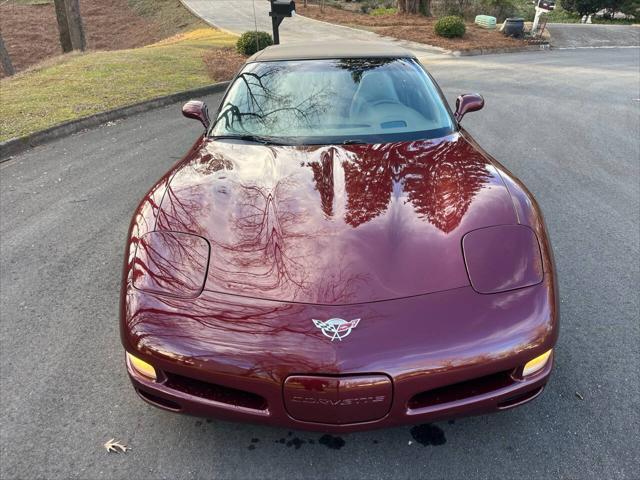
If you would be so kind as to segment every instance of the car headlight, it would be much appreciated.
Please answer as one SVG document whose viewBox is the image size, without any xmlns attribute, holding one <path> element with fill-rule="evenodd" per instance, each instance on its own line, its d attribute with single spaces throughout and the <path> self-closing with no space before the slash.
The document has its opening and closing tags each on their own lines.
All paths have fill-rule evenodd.
<svg viewBox="0 0 640 480">
<path fill-rule="evenodd" d="M 198 296 L 204 287 L 210 254 L 209 242 L 203 238 L 192 234 L 173 232 L 149 232 L 141 237 L 137 246 L 133 269 L 133 285 L 137 289 L 154 293 L 166 294 L 184 298 L 193 298 Z"/>
<path fill-rule="evenodd" d="M 541 370 L 547 363 L 551 355 L 552 350 L 548 350 L 548 351 L 526 363 L 523 369 L 522 376 L 525 377 L 533 374 Z"/>
<path fill-rule="evenodd" d="M 155 381 L 157 379 L 157 375 L 155 369 L 152 365 L 137 357 L 133 355 L 126 351 L 126 356 L 129 363 L 134 370 L 143 376 Z"/>
<path fill-rule="evenodd" d="M 535 233 L 528 227 L 521 225 L 504 225 L 484 228 L 469 232 L 463 237 L 462 244 L 465 263 L 468 275 L 472 286 L 475 291 L 482 294 L 492 294 L 530 286 L 540 283 L 543 279 L 543 267 L 539 244 Z"/>
</svg>

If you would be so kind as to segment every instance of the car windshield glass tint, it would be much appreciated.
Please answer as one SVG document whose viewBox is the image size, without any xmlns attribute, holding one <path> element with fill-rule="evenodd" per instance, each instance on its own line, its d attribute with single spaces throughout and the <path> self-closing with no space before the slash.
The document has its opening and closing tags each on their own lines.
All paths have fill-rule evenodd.
<svg viewBox="0 0 640 480">
<path fill-rule="evenodd" d="M 291 143 L 385 142 L 437 137 L 450 134 L 454 128 L 451 117 L 431 79 L 415 60 L 400 58 L 361 59 L 312 60 L 250 63 L 243 70 L 233 84 L 224 100 L 210 133 L 214 136 L 258 136 Z"/>
</svg>

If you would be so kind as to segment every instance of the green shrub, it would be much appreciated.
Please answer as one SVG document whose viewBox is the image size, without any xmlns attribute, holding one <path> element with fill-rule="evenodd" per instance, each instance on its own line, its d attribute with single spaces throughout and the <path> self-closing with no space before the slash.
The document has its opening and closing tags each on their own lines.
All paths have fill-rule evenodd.
<svg viewBox="0 0 640 480">
<path fill-rule="evenodd" d="M 564 10 L 561 6 L 556 4 L 556 8 L 552 11 L 546 14 L 547 21 L 551 23 L 579 23 L 581 19 L 581 15 Z"/>
<path fill-rule="evenodd" d="M 258 51 L 263 49 L 273 44 L 272 36 L 268 33 L 263 31 L 249 31 L 242 34 L 237 41 L 236 48 L 239 53 L 245 55 L 252 55 Z"/>
<path fill-rule="evenodd" d="M 463 19 L 457 16 L 446 16 L 439 19 L 436 23 L 434 27 L 435 32 L 437 35 L 449 38 L 461 37 L 465 34 L 466 28 Z"/>
<path fill-rule="evenodd" d="M 380 15 L 396 13 L 398 9 L 394 8 L 397 2 L 394 0 L 363 0 L 360 4 L 360 11 L 365 14 Z M 375 11 L 379 11 L 379 13 L 372 13 Z M 392 8 L 394 11 L 390 11 Z"/>
<path fill-rule="evenodd" d="M 370 11 L 369 15 L 377 16 L 392 15 L 397 13 L 397 8 L 392 8 L 379 7 Z"/>
<path fill-rule="evenodd" d="M 520 5 L 515 0 L 480 0 L 479 5 L 483 12 L 483 14 L 494 16 L 498 22 L 503 22 L 506 18 L 518 15 L 519 7 Z M 528 9 L 531 13 L 531 21 L 533 18 L 534 10 L 534 6 L 530 0 L 523 9 L 524 17 L 528 17 Z"/>
</svg>

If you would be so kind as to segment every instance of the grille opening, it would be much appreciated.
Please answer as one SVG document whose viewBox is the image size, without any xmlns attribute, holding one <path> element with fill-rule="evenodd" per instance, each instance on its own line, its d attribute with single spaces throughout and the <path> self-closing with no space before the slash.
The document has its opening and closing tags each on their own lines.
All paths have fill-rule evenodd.
<svg viewBox="0 0 640 480">
<path fill-rule="evenodd" d="M 409 409 L 416 409 L 438 405 L 453 402 L 467 398 L 484 394 L 510 385 L 515 382 L 511 377 L 512 369 L 494 374 L 450 385 L 419 393 L 410 399 L 408 405 Z"/>
<path fill-rule="evenodd" d="M 230 405 L 258 410 L 267 410 L 267 402 L 262 396 L 249 392 L 219 385 L 210 383 L 179 375 L 166 372 L 167 381 L 163 385 L 187 394 Z"/>
<path fill-rule="evenodd" d="M 137 389 L 138 394 L 146 400 L 150 402 L 163 408 L 175 411 L 181 411 L 181 406 L 174 402 L 152 394 L 141 389 Z"/>
<path fill-rule="evenodd" d="M 498 406 L 499 409 L 505 409 L 517 406 L 530 400 L 534 398 L 541 392 L 544 387 L 541 386 L 539 387 L 524 393 L 511 397 L 504 401 L 499 403 Z"/>
</svg>

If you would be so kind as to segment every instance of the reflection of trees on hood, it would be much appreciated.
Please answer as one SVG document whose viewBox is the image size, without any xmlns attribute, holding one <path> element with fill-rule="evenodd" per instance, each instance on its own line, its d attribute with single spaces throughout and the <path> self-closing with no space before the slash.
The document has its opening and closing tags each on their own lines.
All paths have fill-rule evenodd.
<svg viewBox="0 0 640 480">
<path fill-rule="evenodd" d="M 468 145 L 445 142 L 430 151 L 426 151 L 411 158 L 403 171 L 404 189 L 418 214 L 445 233 L 453 231 L 460 223 L 473 199 L 482 186 L 487 183 L 490 176 L 485 163 Z"/>
<path fill-rule="evenodd" d="M 347 194 L 347 201 L 345 217 L 345 222 L 354 227 L 358 226 L 371 220 L 385 211 L 389 203 L 393 185 L 393 167 L 394 159 L 389 157 L 388 152 L 390 144 L 373 146 L 365 155 L 356 155 L 353 161 L 345 161 L 343 165 L 345 178 L 345 187 Z"/>
<path fill-rule="evenodd" d="M 162 201 L 162 208 L 159 212 L 156 229 L 161 230 L 175 230 L 204 236 L 202 225 L 199 224 L 196 213 L 200 208 L 202 200 L 200 190 L 196 188 L 184 189 L 176 192 L 171 181 L 167 186 L 166 192 Z M 233 163 L 220 154 L 212 154 L 203 149 L 187 164 L 183 167 L 182 174 L 187 175 L 194 173 L 201 175 L 212 174 L 221 170 L 233 170 Z"/>
<path fill-rule="evenodd" d="M 322 212 L 328 217 L 333 216 L 333 205 L 335 193 L 334 188 L 334 171 L 333 167 L 335 148 L 332 148 L 322 153 L 320 162 L 315 161 L 306 164 L 312 168 L 315 186 L 320 195 Z"/>
<path fill-rule="evenodd" d="M 348 159 L 342 162 L 345 179 L 345 188 L 347 196 L 345 222 L 354 227 L 364 224 L 385 212 L 390 203 L 394 185 L 399 183 L 417 214 L 445 233 L 453 231 L 460 223 L 474 197 L 490 176 L 483 159 L 468 145 L 462 142 L 443 142 L 436 144 L 421 141 L 406 143 L 391 143 L 365 147 L 353 146 L 346 149 Z M 308 164 L 313 169 L 316 188 L 320 193 L 323 212 L 329 216 L 333 211 L 326 207 L 333 204 L 333 176 L 329 177 L 325 172 L 332 171 L 334 152 L 330 162 L 320 164 L 316 162 Z"/>
<path fill-rule="evenodd" d="M 223 241 L 211 240 L 214 259 L 210 266 L 209 276 L 213 285 L 223 285 L 225 290 L 244 292 L 248 288 L 268 298 L 315 298 L 319 296 L 332 302 L 345 301 L 352 296 L 357 284 L 365 282 L 364 275 L 349 272 L 345 262 L 338 262 L 338 266 L 319 263 L 313 239 L 322 236 L 321 232 L 309 230 L 304 211 L 296 207 L 297 200 L 294 194 L 297 188 L 296 180 L 290 176 L 281 179 L 271 188 L 238 184 L 239 192 L 238 210 L 233 215 L 231 235 Z"/>
</svg>

